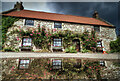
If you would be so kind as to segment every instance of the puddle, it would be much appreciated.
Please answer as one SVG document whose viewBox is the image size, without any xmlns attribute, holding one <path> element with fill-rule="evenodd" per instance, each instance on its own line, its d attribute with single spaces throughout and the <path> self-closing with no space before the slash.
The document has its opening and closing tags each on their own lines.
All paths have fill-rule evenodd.
<svg viewBox="0 0 120 81">
<path fill-rule="evenodd" d="M 13 81 L 19 80 L 21 81 L 26 80 L 24 81 L 31 80 L 41 81 L 44 80 L 54 81 L 65 80 L 80 81 L 89 80 L 94 81 L 98 80 L 107 81 L 112 80 L 118 81 L 118 80 L 120 76 L 120 61 L 116 60 L 101 60 L 85 59 L 67 58 L 21 58 L 17 59 L 7 58 L 5 60 L 5 58 L 1 60 L 2 68 L 2 80 L 15 80 Z"/>
</svg>

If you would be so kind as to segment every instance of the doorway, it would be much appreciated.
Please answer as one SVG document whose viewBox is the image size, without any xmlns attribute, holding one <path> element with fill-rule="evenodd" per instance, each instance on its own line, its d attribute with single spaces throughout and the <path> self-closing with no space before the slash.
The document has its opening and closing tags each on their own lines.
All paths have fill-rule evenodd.
<svg viewBox="0 0 120 81">
<path fill-rule="evenodd" d="M 80 43 L 79 39 L 74 39 L 73 42 L 73 46 L 74 44 L 77 52 L 80 52 Z"/>
</svg>

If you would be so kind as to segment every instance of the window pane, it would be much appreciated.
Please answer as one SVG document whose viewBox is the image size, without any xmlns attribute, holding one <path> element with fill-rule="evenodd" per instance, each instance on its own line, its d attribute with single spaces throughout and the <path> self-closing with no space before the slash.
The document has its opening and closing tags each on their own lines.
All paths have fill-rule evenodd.
<svg viewBox="0 0 120 81">
<path fill-rule="evenodd" d="M 26 19 L 25 21 L 25 25 L 32 25 L 33 27 L 34 23 L 34 20 L 30 20 Z"/>
<path fill-rule="evenodd" d="M 55 22 L 54 24 L 54 28 L 62 28 L 61 23 Z"/>
<path fill-rule="evenodd" d="M 97 43 L 97 47 L 102 47 L 101 41 L 98 41 Z"/>
<path fill-rule="evenodd" d="M 54 41 L 54 46 L 61 46 L 61 39 L 59 39 L 55 38 Z"/>
<path fill-rule="evenodd" d="M 30 38 L 23 38 L 23 46 L 31 46 L 32 45 L 31 41 L 33 40 Z"/>
<path fill-rule="evenodd" d="M 100 32 L 100 27 L 96 26 L 94 27 L 94 31 L 99 32 Z"/>
<path fill-rule="evenodd" d="M 22 69 L 30 67 L 29 66 L 29 62 L 31 61 L 27 60 L 20 60 L 20 63 L 19 68 Z"/>
<path fill-rule="evenodd" d="M 62 64 L 62 61 L 60 60 L 55 60 L 54 58 L 53 63 L 53 69 L 60 69 Z"/>
</svg>

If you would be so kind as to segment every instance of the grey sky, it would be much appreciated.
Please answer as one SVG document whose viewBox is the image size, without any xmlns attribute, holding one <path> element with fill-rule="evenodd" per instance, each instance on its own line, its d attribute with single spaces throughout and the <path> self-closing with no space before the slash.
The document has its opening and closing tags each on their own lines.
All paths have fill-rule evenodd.
<svg viewBox="0 0 120 81">
<path fill-rule="evenodd" d="M 24 2 L 23 4 L 25 9 L 39 11 L 49 12 L 54 13 L 67 14 L 81 16 L 92 17 L 92 15 L 95 9 L 96 10 L 97 10 L 99 14 L 100 17 L 116 26 L 117 33 L 118 35 L 118 28 L 120 28 L 120 25 L 118 25 L 118 18 L 119 16 L 118 11 L 120 11 L 120 8 L 118 6 L 118 2 Z M 2 2 L 2 10 L 5 11 L 13 8 L 13 7 L 15 3 L 16 2 Z"/>
</svg>

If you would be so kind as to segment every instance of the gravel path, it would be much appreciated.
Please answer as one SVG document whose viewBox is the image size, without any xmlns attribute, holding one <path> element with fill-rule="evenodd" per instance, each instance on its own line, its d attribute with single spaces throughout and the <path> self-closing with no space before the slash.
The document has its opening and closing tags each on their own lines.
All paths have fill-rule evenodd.
<svg viewBox="0 0 120 81">
<path fill-rule="evenodd" d="M 32 58 L 30 57 L 39 58 L 53 58 L 51 57 L 56 58 L 56 57 L 59 58 L 84 58 L 93 59 L 91 58 L 96 59 L 114 59 L 112 60 L 117 59 L 115 60 L 119 59 L 120 59 L 120 54 L 109 54 L 95 53 L 58 53 L 60 52 L 52 53 L 42 53 L 28 52 L 17 52 L 19 53 L 15 52 L 0 52 L 0 58 L 19 58 L 24 57 L 28 57 Z"/>
</svg>

